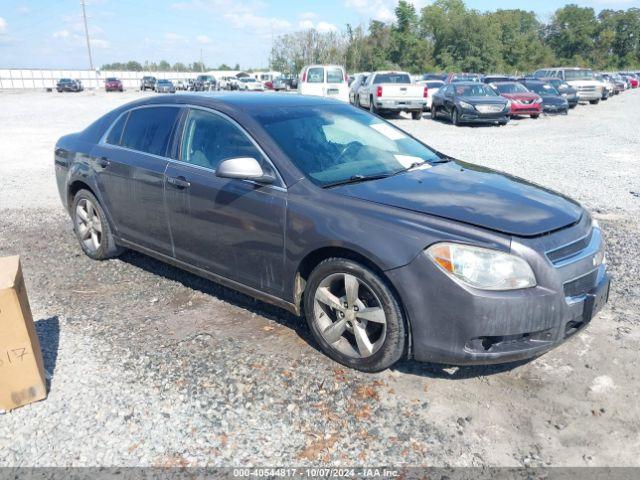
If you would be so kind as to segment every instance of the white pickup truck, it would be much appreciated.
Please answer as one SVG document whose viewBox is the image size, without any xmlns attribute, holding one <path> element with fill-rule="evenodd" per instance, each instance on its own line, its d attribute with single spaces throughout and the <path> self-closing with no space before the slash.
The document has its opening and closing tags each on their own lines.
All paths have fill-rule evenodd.
<svg viewBox="0 0 640 480">
<path fill-rule="evenodd" d="M 356 94 L 355 105 L 368 109 L 373 113 L 396 112 L 406 112 L 411 113 L 413 120 L 419 120 L 422 116 L 422 112 L 426 109 L 428 90 L 426 86 L 412 83 L 409 73 L 405 72 L 381 71 L 372 73 L 364 84 L 360 86 Z"/>
</svg>

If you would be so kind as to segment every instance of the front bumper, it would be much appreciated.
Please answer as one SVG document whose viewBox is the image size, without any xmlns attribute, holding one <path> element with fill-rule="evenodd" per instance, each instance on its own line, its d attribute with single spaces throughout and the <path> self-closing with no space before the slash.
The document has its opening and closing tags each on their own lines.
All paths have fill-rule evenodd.
<svg viewBox="0 0 640 480">
<path fill-rule="evenodd" d="M 569 110 L 569 105 L 570 104 L 566 103 L 564 104 L 560 104 L 556 105 L 552 104 L 543 104 L 543 112 L 546 113 L 565 113 Z"/>
<path fill-rule="evenodd" d="M 523 257 L 532 256 L 528 260 L 537 275 L 538 286 L 529 289 L 501 292 L 483 291 L 471 288 L 450 278 L 436 267 L 425 255 L 421 254 L 409 265 L 386 272 L 400 293 L 411 324 L 413 356 L 416 360 L 457 365 L 506 363 L 535 357 L 557 346 L 585 327 L 608 300 L 610 280 L 604 264 L 594 269 L 589 255 L 562 266 L 553 265 L 543 254 L 533 254 L 532 245 L 549 243 L 549 238 L 539 238 L 515 247 Z M 588 248 L 600 248 L 600 235 L 598 230 Z"/>
<path fill-rule="evenodd" d="M 427 104 L 426 99 L 422 100 L 402 99 L 377 99 L 373 101 L 375 105 L 379 110 L 390 111 L 395 111 L 399 112 L 406 111 L 423 111 L 426 107 Z"/>
<path fill-rule="evenodd" d="M 512 101 L 511 111 L 511 115 L 538 115 L 542 112 L 541 104 L 522 104 Z"/>
<path fill-rule="evenodd" d="M 506 111 L 501 112 L 483 113 L 476 110 L 462 109 L 458 120 L 463 123 L 493 124 L 498 123 L 505 123 L 509 121 L 509 117 Z"/>
</svg>

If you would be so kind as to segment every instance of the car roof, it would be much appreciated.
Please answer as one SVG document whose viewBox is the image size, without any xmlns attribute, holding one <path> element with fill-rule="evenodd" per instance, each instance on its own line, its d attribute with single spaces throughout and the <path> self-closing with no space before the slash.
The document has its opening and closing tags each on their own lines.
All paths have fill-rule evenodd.
<svg viewBox="0 0 640 480">
<path fill-rule="evenodd" d="M 306 106 L 310 107 L 326 105 L 346 105 L 346 103 L 338 100 L 321 97 L 282 93 L 274 93 L 262 95 L 249 95 L 242 93 L 201 92 L 203 93 L 192 93 L 168 96 L 155 96 L 135 101 L 129 104 L 129 108 L 144 105 L 175 103 L 176 104 L 188 104 L 213 108 L 226 107 L 232 109 L 245 110 L 249 108 L 262 107 L 276 108 L 283 107 L 301 107 Z"/>
</svg>

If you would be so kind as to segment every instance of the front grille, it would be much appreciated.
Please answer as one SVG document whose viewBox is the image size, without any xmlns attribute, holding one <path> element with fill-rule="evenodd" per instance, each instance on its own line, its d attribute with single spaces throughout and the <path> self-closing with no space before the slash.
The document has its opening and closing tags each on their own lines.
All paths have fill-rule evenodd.
<svg viewBox="0 0 640 480">
<path fill-rule="evenodd" d="M 534 102 L 532 101 L 534 100 L 523 100 L 519 102 L 526 105 L 528 105 Z"/>
<path fill-rule="evenodd" d="M 593 92 L 597 89 L 596 88 L 595 86 L 579 86 L 578 89 L 579 91 L 584 92 Z"/>
<path fill-rule="evenodd" d="M 547 252 L 547 256 L 552 263 L 556 264 L 579 253 L 587 247 L 591 241 L 592 232 L 587 236 L 582 238 L 577 241 L 554 250 Z"/>
<path fill-rule="evenodd" d="M 589 273 L 576 279 L 571 281 L 564 284 L 564 292 L 566 297 L 575 297 L 587 294 L 591 290 L 596 286 L 598 271 L 597 269 Z"/>
</svg>

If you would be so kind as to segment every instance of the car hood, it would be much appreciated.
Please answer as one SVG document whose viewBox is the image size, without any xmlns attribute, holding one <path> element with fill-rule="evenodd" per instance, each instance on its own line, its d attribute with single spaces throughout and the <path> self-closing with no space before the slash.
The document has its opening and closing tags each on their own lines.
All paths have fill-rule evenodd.
<svg viewBox="0 0 640 480">
<path fill-rule="evenodd" d="M 541 99 L 542 98 L 544 103 L 550 105 L 561 105 L 567 103 L 566 99 L 564 97 L 556 95 L 541 95 Z"/>
<path fill-rule="evenodd" d="M 345 196 L 449 219 L 485 228 L 506 234 L 525 237 L 536 236 L 577 223 L 583 214 L 583 209 L 579 204 L 559 194 L 503 173 L 458 161 L 452 161 L 429 168 L 419 168 L 383 179 L 335 187 L 334 191 Z"/>
</svg>

